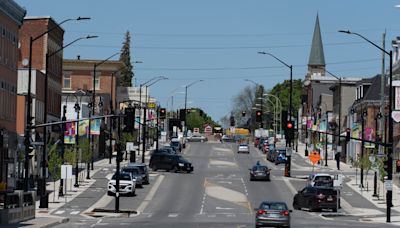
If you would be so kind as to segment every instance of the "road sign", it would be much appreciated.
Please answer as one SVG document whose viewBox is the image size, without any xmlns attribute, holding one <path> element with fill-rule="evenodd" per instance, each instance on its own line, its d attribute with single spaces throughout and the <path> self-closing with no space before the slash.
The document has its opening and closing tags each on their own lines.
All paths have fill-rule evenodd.
<svg viewBox="0 0 400 228">
<path fill-rule="evenodd" d="M 314 166 L 321 158 L 320 155 L 317 151 L 310 152 L 312 153 L 308 155 L 309 159 Z"/>
<path fill-rule="evenodd" d="M 385 180 L 384 183 L 386 190 L 392 191 L 393 187 L 392 189 L 393 184 L 392 186 L 392 180 Z"/>
<path fill-rule="evenodd" d="M 61 178 L 64 179 L 71 179 L 72 177 L 72 165 L 61 165 Z"/>
<path fill-rule="evenodd" d="M 400 111 L 392 111 L 391 117 L 392 117 L 395 122 L 400 122 Z"/>
<path fill-rule="evenodd" d="M 147 108 L 152 109 L 154 109 L 156 107 L 156 103 L 151 102 L 147 104 Z"/>
</svg>

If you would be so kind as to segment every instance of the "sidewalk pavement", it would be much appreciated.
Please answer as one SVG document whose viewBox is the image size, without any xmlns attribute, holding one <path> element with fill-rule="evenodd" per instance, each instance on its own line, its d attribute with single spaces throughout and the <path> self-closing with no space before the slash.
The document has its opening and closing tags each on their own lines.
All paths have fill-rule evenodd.
<svg viewBox="0 0 400 228">
<path fill-rule="evenodd" d="M 364 188 L 361 187 L 360 174 L 360 169 L 354 167 L 350 164 L 340 162 L 340 170 L 337 170 L 336 160 L 332 159 L 328 159 L 328 166 L 322 165 L 317 165 L 316 167 L 337 172 L 344 175 L 346 179 L 345 183 L 354 191 L 358 193 L 367 200 L 380 209 L 386 210 L 386 189 L 384 183 L 380 181 L 378 176 L 377 187 L 377 196 L 373 196 L 374 192 L 373 185 L 374 187 L 374 172 L 370 170 L 367 174 L 364 170 Z M 347 211 L 347 215 L 358 216 L 363 216 L 365 221 L 382 223 L 386 221 L 386 214 L 381 211 L 375 210 L 370 210 L 363 208 L 356 208 L 349 205 L 352 211 Z M 397 185 L 398 181 L 393 181 L 392 190 L 392 216 L 391 215 L 392 224 L 400 226 L 400 187 Z M 311 165 L 310 160 L 305 155 L 305 145 L 299 142 L 298 147 L 297 155 L 304 159 L 307 163 Z M 393 178 L 398 178 L 398 175 L 393 175 Z M 347 202 L 343 202 L 343 208 Z"/>
<path fill-rule="evenodd" d="M 58 180 L 54 182 L 47 182 L 46 188 L 49 193 L 48 204 L 48 208 L 39 208 L 39 202 L 40 198 L 37 196 L 35 218 L 33 219 L 22 222 L 15 224 L 6 225 L 3 227 L 18 227 L 22 226 L 27 227 L 52 227 L 69 221 L 69 218 L 51 215 L 51 213 L 57 210 L 61 207 L 67 203 L 71 201 L 89 188 L 96 180 L 92 179 L 86 179 L 87 171 L 86 166 L 85 169 L 81 169 L 79 173 L 79 187 L 74 187 L 75 179 L 71 179 L 64 183 L 64 188 L 67 183 L 67 192 L 66 196 L 59 196 L 59 192 L 60 181 Z M 115 157 L 113 157 L 112 164 L 109 165 L 109 158 L 104 158 L 94 162 L 94 169 L 90 171 L 90 177 L 92 177 L 100 170 L 108 166 L 115 168 Z M 142 153 L 136 155 L 137 162 L 141 160 Z M 146 151 L 145 154 L 147 161 L 149 156 L 150 151 Z M 120 164 L 123 165 L 129 161 L 129 158 L 126 162 L 125 160 Z"/>
</svg>

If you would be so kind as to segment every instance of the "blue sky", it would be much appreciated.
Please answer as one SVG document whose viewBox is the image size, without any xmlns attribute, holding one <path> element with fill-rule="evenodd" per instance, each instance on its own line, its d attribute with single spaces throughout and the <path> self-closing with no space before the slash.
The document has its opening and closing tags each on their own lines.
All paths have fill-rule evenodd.
<svg viewBox="0 0 400 228">
<path fill-rule="evenodd" d="M 167 76 L 169 80 L 161 81 L 151 86 L 151 95 L 159 100 L 160 104 L 165 107 L 167 102 L 171 108 L 171 93 L 175 90 L 173 101 L 175 110 L 184 107 L 184 86 L 201 79 L 205 81 L 194 84 L 188 90 L 188 107 L 200 107 L 215 120 L 229 114 L 233 104 L 231 99 L 246 86 L 254 86 L 246 78 L 262 84 L 268 89 L 289 78 L 289 69 L 269 56 L 256 54 L 260 51 L 270 52 L 293 67 L 293 78 L 305 78 L 316 14 L 319 15 L 325 55 L 326 68 L 331 72 L 344 77 L 369 77 L 381 72 L 381 61 L 382 55 L 379 50 L 355 36 L 340 33 L 336 30 L 350 30 L 361 34 L 380 45 L 382 44 L 382 34 L 386 31 L 386 50 L 391 49 L 391 40 L 400 35 L 400 9 L 393 6 L 400 4 L 400 0 L 387 0 L 383 1 L 371 0 L 259 0 L 203 0 L 199 1 L 189 0 L 70 0 L 66 1 L 44 0 L 14 0 L 25 8 L 28 16 L 51 16 L 58 22 L 68 18 L 81 16 L 92 17 L 90 21 L 70 22 L 63 25 L 65 32 L 64 43 L 85 35 L 99 35 L 97 39 L 83 40 L 64 50 L 64 58 L 75 58 L 78 54 L 83 59 L 105 59 L 121 49 L 125 32 L 129 31 L 132 36 L 131 60 L 144 62 L 133 66 L 137 85 L 157 76 Z"/>
</svg>

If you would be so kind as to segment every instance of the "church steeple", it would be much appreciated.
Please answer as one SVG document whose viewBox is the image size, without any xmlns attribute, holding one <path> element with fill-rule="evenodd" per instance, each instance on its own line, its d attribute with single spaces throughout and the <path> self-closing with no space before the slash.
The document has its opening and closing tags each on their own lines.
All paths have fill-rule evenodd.
<svg viewBox="0 0 400 228">
<path fill-rule="evenodd" d="M 323 47 L 322 39 L 319 21 L 319 17 L 317 13 L 314 31 L 309 59 L 308 65 L 309 73 L 312 74 L 316 73 L 318 74 L 325 75 L 325 61 Z"/>
</svg>

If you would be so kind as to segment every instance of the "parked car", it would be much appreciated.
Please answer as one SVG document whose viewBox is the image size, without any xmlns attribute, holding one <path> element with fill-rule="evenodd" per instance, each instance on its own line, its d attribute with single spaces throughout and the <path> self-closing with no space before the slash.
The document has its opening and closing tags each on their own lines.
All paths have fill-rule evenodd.
<svg viewBox="0 0 400 228">
<path fill-rule="evenodd" d="M 202 135 L 193 135 L 189 137 L 188 136 L 187 141 L 192 142 L 204 142 L 208 141 L 207 137 L 206 137 Z"/>
<path fill-rule="evenodd" d="M 165 154 L 166 153 L 162 154 L 154 154 L 151 156 L 149 166 L 155 171 L 159 169 L 162 169 L 167 171 L 168 172 L 171 170 L 175 172 L 182 171 L 189 173 L 193 171 L 193 167 L 191 163 L 183 157 L 179 155 Z"/>
<path fill-rule="evenodd" d="M 176 154 L 176 153 L 175 149 L 169 146 L 166 146 L 162 147 L 157 150 L 158 149 L 152 150 L 150 154 L 152 155 L 153 154 L 158 154 L 163 153 L 172 154 Z"/>
<path fill-rule="evenodd" d="M 172 140 L 171 138 L 170 146 L 175 149 L 175 152 L 181 152 L 182 150 L 182 145 L 179 139 L 177 138 L 173 138 Z"/>
<path fill-rule="evenodd" d="M 332 186 L 333 184 L 333 178 L 330 174 L 324 173 L 313 173 L 315 174 L 310 174 L 308 177 L 307 185 L 312 186 L 313 186 L 317 185 L 322 186 L 330 184 L 332 181 Z"/>
<path fill-rule="evenodd" d="M 319 210 L 324 209 L 329 209 L 336 213 L 337 209 L 337 191 L 332 188 L 307 186 L 301 190 L 294 196 L 293 203 L 293 208 L 296 209 L 307 208 L 311 211 Z"/>
<path fill-rule="evenodd" d="M 237 153 L 245 153 L 249 154 L 250 153 L 250 149 L 248 144 L 239 144 L 238 147 Z"/>
<path fill-rule="evenodd" d="M 136 190 L 135 186 L 136 184 L 133 178 L 130 173 L 120 172 L 119 177 L 119 194 L 128 195 L 135 195 L 135 190 Z M 108 182 L 108 195 L 112 195 L 116 193 L 116 172 Z"/>
<path fill-rule="evenodd" d="M 264 165 L 260 165 L 258 164 L 254 166 L 250 169 L 250 181 L 257 180 L 263 180 L 270 181 L 270 173 L 271 169 Z"/>
<path fill-rule="evenodd" d="M 142 175 L 140 171 L 139 167 L 131 166 L 126 166 L 121 168 L 121 172 L 123 172 L 130 173 L 133 178 L 134 178 L 136 186 L 134 187 L 143 187 L 143 180 Z"/>
<path fill-rule="evenodd" d="M 262 151 L 264 154 L 268 153 L 269 149 L 269 144 L 268 140 L 265 140 L 263 144 Z"/>
<path fill-rule="evenodd" d="M 135 167 L 139 168 L 140 173 L 142 176 L 143 184 L 149 184 L 149 170 L 146 164 L 142 163 L 133 163 L 131 162 L 127 164 L 127 167 Z"/>
<path fill-rule="evenodd" d="M 290 214 L 293 210 L 289 210 L 285 202 L 275 202 L 263 201 L 258 208 L 255 208 L 256 212 L 255 217 L 255 222 L 256 228 L 264 226 L 285 227 L 290 227 Z"/>
<path fill-rule="evenodd" d="M 275 150 L 273 161 L 275 164 L 276 165 L 283 163 L 286 163 L 286 150 L 284 149 L 277 149 L 279 150 Z"/>
</svg>

